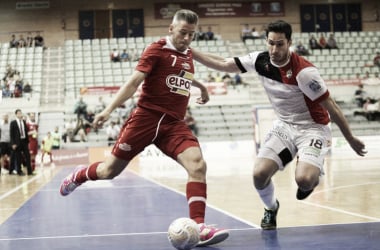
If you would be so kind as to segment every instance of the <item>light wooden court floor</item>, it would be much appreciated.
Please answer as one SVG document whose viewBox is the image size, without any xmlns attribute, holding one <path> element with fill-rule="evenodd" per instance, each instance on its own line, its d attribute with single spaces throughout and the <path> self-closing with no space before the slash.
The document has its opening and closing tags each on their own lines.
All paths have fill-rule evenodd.
<svg viewBox="0 0 380 250">
<path fill-rule="evenodd" d="M 304 201 L 296 201 L 295 194 L 297 188 L 294 179 L 294 163 L 290 164 L 285 171 L 277 173 L 274 179 L 276 195 L 281 205 L 278 217 L 278 226 L 283 227 L 317 225 L 323 224 L 367 222 L 380 221 L 380 177 L 379 157 L 376 148 L 370 148 L 367 157 L 358 157 L 354 153 L 342 154 L 338 156 L 331 155 L 325 162 L 325 174 L 321 179 L 320 184 L 309 198 Z M 211 149 L 206 149 L 205 157 L 208 163 L 208 203 L 246 221 L 258 225 L 263 213 L 263 206 L 256 192 L 253 187 L 251 177 L 254 155 L 246 154 L 250 149 L 228 153 L 228 147 L 225 152 L 213 153 Z M 0 224 L 10 216 L 43 186 L 50 181 L 63 166 L 51 167 L 46 165 L 43 169 L 37 168 L 37 176 L 9 176 L 3 169 L 0 181 Z M 145 157 L 128 168 L 142 176 L 184 193 L 184 184 L 186 176 L 183 170 L 170 160 Z M 240 145 L 241 148 L 247 145 Z"/>
</svg>

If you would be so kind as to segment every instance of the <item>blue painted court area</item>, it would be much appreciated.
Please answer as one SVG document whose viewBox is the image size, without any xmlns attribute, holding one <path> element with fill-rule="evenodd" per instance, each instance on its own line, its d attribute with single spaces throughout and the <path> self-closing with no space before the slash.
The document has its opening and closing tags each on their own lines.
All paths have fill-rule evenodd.
<svg viewBox="0 0 380 250">
<path fill-rule="evenodd" d="M 168 250 L 173 249 L 166 238 L 166 233 L 169 223 L 179 217 L 186 217 L 188 211 L 185 196 L 143 178 L 127 170 L 120 176 L 112 181 L 99 181 L 86 184 L 67 197 L 61 197 L 58 190 L 60 182 L 72 169 L 63 169 L 54 179 L 26 203 L 10 218 L 0 226 L 0 250 L 66 250 Z M 230 236 L 226 241 L 216 245 L 197 249 L 211 250 L 224 249 L 228 250 L 283 249 L 380 249 L 380 223 L 363 223 L 344 225 L 336 225 L 314 226 L 298 228 L 282 228 L 272 231 L 263 231 L 218 210 L 207 207 L 206 222 L 230 229 Z"/>
</svg>

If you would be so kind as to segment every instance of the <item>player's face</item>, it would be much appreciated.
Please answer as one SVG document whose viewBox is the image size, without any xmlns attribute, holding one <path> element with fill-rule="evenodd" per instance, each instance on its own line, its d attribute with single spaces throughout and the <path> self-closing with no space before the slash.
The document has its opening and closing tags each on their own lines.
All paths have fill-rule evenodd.
<svg viewBox="0 0 380 250">
<path fill-rule="evenodd" d="M 290 51 L 289 49 L 291 45 L 291 41 L 287 40 L 287 39 L 284 33 L 280 33 L 270 32 L 269 31 L 267 41 L 267 45 L 271 61 L 275 64 L 278 65 L 282 65 L 287 62 L 288 59 L 290 55 Z"/>
<path fill-rule="evenodd" d="M 189 46 L 194 37 L 196 28 L 196 24 L 189 24 L 185 21 L 178 21 L 180 22 L 170 25 L 169 30 L 169 32 L 171 36 L 172 42 L 176 49 L 180 51 L 185 51 Z"/>
<path fill-rule="evenodd" d="M 18 119 L 23 119 L 23 115 L 21 111 L 17 111 L 16 116 Z"/>
</svg>

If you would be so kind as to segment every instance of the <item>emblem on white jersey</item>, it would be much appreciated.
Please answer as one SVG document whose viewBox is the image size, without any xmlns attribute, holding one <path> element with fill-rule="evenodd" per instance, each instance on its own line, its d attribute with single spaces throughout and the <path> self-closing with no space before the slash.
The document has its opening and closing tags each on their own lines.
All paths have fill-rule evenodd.
<svg viewBox="0 0 380 250">
<path fill-rule="evenodd" d="M 121 143 L 123 144 L 119 144 L 118 146 L 120 150 L 125 151 L 131 151 L 132 148 L 129 144 L 125 143 Z"/>
<path fill-rule="evenodd" d="M 292 76 L 292 71 L 290 68 L 286 73 L 286 76 L 289 80 Z"/>
<path fill-rule="evenodd" d="M 312 81 L 308 83 L 310 89 L 314 91 L 315 92 L 319 92 L 322 88 L 319 82 L 315 80 L 312 80 Z"/>
<path fill-rule="evenodd" d="M 174 93 L 186 96 L 190 96 L 190 90 L 193 78 L 193 74 L 189 72 L 182 70 L 179 75 L 173 75 L 175 74 L 169 75 L 167 76 L 166 81 L 167 86 L 171 89 L 170 91 Z"/>
</svg>

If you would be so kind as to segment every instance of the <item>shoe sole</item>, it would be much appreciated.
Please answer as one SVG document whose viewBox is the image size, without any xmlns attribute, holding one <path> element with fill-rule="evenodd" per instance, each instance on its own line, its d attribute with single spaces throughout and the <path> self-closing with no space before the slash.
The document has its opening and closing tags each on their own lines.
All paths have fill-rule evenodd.
<svg viewBox="0 0 380 250">
<path fill-rule="evenodd" d="M 198 247 L 204 246 L 211 245 L 219 243 L 223 241 L 229 237 L 229 235 L 228 231 L 221 231 L 217 233 L 215 233 L 213 237 L 206 241 L 201 242 L 203 243 L 198 243 L 197 246 Z"/>
<path fill-rule="evenodd" d="M 297 191 L 296 198 L 299 200 L 303 200 L 307 198 L 314 190 L 314 189 L 307 191 L 302 191 L 298 189 Z"/>
<path fill-rule="evenodd" d="M 261 226 L 262 229 L 265 230 L 274 230 L 278 227 L 276 226 L 269 226 L 267 227 L 263 226 L 265 227 Z"/>
</svg>

